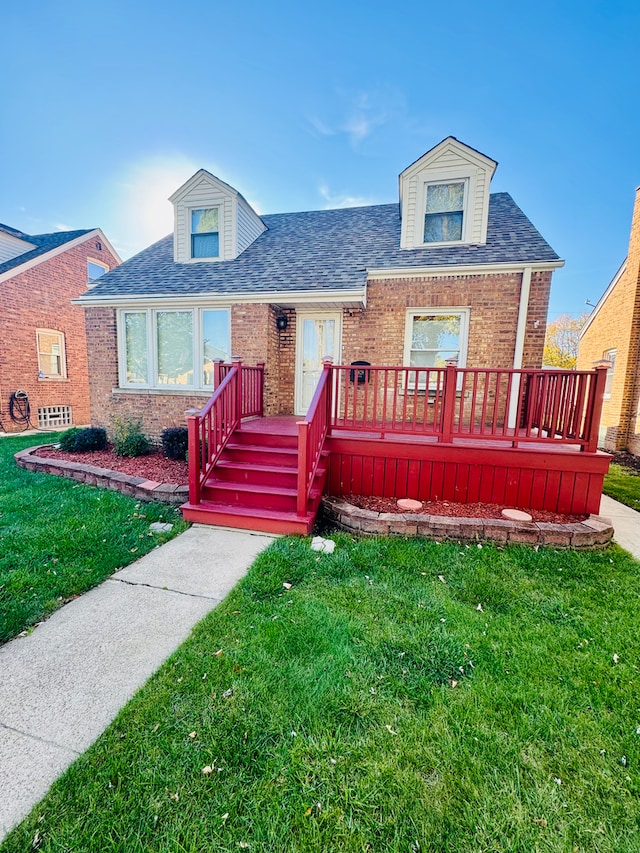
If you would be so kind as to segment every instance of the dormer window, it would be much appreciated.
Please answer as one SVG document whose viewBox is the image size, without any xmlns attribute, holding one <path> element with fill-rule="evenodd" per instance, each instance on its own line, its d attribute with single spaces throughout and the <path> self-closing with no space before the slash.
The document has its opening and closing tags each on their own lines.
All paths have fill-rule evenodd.
<svg viewBox="0 0 640 853">
<path fill-rule="evenodd" d="M 219 258 L 219 207 L 191 210 L 191 258 Z"/>
<path fill-rule="evenodd" d="M 428 184 L 426 188 L 426 207 L 424 229 L 424 243 L 437 243 L 461 241 L 463 236 L 463 225 L 465 186 L 465 182 L 446 183 Z"/>
</svg>

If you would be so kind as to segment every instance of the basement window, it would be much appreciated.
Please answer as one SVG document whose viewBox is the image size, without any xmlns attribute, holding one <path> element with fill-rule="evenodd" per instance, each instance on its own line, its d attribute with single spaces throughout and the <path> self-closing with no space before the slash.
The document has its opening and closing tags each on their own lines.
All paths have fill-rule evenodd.
<svg viewBox="0 0 640 853">
<path fill-rule="evenodd" d="M 55 428 L 72 425 L 72 406 L 64 405 L 62 406 L 56 406 L 42 407 L 38 408 L 38 428 L 43 429 Z"/>
</svg>

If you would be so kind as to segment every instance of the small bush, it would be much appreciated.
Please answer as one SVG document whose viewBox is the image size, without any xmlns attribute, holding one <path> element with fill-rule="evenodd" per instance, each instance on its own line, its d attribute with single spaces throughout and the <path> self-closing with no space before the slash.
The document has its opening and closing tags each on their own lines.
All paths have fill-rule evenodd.
<svg viewBox="0 0 640 853">
<path fill-rule="evenodd" d="M 188 431 L 186 427 L 171 427 L 163 430 L 161 438 L 164 455 L 169 459 L 183 461 L 186 459 L 188 447 Z"/>
<path fill-rule="evenodd" d="M 60 448 L 68 452 L 90 452 L 104 450 L 107 445 L 107 438 L 106 431 L 102 428 L 88 428 L 82 429 L 76 428 L 72 428 L 63 435 L 60 440 Z"/>
<path fill-rule="evenodd" d="M 150 443 L 142 431 L 142 425 L 140 420 L 133 419 L 129 418 L 125 419 L 115 417 L 111 419 L 112 430 L 111 439 L 118 456 L 134 457 L 144 455 L 150 451 Z"/>
<path fill-rule="evenodd" d="M 75 444 L 76 436 L 80 431 L 77 427 L 73 427 L 64 433 L 61 437 L 59 442 L 60 448 L 66 452 L 73 452 L 75 449 Z"/>
</svg>

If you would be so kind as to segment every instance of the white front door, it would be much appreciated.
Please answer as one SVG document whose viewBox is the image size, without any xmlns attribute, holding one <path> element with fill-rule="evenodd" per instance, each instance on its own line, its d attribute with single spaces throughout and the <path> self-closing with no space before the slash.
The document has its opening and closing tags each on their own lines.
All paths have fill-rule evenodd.
<svg viewBox="0 0 640 853">
<path fill-rule="evenodd" d="M 297 317 L 295 408 L 295 415 L 306 415 L 323 368 L 323 357 L 330 356 L 335 364 L 339 363 L 341 328 L 341 313 L 302 313 L 298 312 Z"/>
</svg>

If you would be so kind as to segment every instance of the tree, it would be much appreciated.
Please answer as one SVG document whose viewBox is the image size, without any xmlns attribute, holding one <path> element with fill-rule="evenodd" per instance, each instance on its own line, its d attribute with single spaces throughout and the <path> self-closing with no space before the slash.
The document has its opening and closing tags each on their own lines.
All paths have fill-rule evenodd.
<svg viewBox="0 0 640 853">
<path fill-rule="evenodd" d="M 571 369 L 575 368 L 576 364 L 579 340 L 579 334 L 589 315 L 585 312 L 576 317 L 569 314 L 563 314 L 548 323 L 546 333 L 543 356 L 543 366 L 548 367 L 554 367 Z"/>
</svg>

